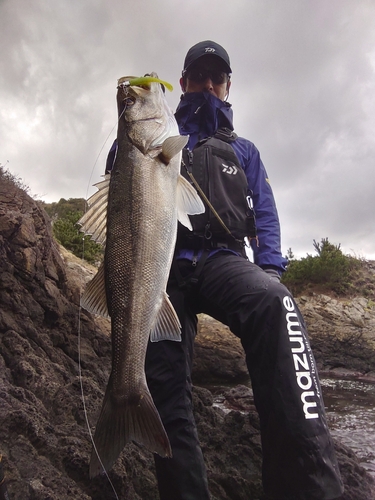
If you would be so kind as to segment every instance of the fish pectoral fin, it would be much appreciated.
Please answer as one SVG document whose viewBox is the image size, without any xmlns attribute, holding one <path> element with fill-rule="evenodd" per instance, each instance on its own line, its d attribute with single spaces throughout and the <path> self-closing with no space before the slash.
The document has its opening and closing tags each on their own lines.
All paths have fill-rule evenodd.
<svg viewBox="0 0 375 500">
<path fill-rule="evenodd" d="M 105 317 L 109 317 L 109 314 L 107 304 L 105 288 L 104 263 L 102 263 L 93 279 L 89 282 L 81 298 L 80 304 L 83 308 L 92 313 L 100 315 Z"/>
<path fill-rule="evenodd" d="M 163 301 L 161 306 L 153 328 L 151 332 L 150 337 L 151 342 L 156 342 L 164 340 L 177 341 L 181 341 L 181 325 L 176 312 L 168 297 L 167 293 L 164 293 Z"/>
<path fill-rule="evenodd" d="M 185 178 L 180 175 L 178 179 L 177 190 L 177 217 L 181 224 L 182 224 L 189 229 L 192 230 L 191 223 L 188 214 L 191 215 L 199 214 L 205 212 L 205 207 L 200 197 L 194 188 Z"/>
<path fill-rule="evenodd" d="M 169 137 L 165 139 L 162 145 L 162 150 L 160 154 L 159 153 L 159 158 L 164 164 L 168 165 L 172 158 L 178 154 L 184 147 L 188 141 L 189 136 L 183 136 L 180 135 L 176 136 Z"/>
<path fill-rule="evenodd" d="M 144 386 L 139 393 L 118 400 L 112 396 L 111 377 L 105 395 L 101 412 L 96 427 L 94 438 L 94 444 L 90 461 L 90 478 L 94 477 L 102 472 L 103 468 L 108 471 L 117 459 L 126 444 L 131 441 L 144 445 L 147 449 L 164 457 L 171 457 L 172 453 L 169 441 L 163 425 L 148 388 Z"/>
</svg>

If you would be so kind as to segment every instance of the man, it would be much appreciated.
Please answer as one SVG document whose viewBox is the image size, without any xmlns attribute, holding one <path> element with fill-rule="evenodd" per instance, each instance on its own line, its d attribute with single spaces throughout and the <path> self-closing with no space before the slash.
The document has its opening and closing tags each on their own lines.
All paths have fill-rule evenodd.
<svg viewBox="0 0 375 500">
<path fill-rule="evenodd" d="M 251 142 L 233 134 L 231 105 L 226 100 L 229 94 L 231 69 L 228 54 L 219 44 L 206 40 L 193 46 L 187 53 L 180 82 L 183 93 L 176 115 L 181 134 L 190 136 L 180 172 L 203 190 L 206 207 L 205 214 L 191 217 L 193 234 L 179 225 L 176 250 L 168 285 L 167 292 L 179 316 L 182 327 L 182 342 L 162 342 L 149 344 L 146 362 L 146 370 L 149 387 L 166 429 L 174 457 L 168 460 L 155 455 L 160 500 L 206 500 L 210 498 L 204 462 L 192 411 L 191 374 L 194 340 L 197 328 L 197 313 L 205 313 L 227 325 L 233 333 L 241 339 L 252 384 L 255 402 L 260 418 L 263 455 L 263 482 L 266 498 L 277 500 L 328 500 L 337 498 L 344 492 L 326 421 L 320 386 L 303 319 L 290 293 L 280 282 L 280 274 L 285 271 L 286 261 L 281 255 L 279 221 L 271 188 L 258 151 Z M 243 243 L 245 236 L 252 246 L 255 264 L 247 261 Z M 256 214 L 256 232 L 251 204 Z"/>
</svg>

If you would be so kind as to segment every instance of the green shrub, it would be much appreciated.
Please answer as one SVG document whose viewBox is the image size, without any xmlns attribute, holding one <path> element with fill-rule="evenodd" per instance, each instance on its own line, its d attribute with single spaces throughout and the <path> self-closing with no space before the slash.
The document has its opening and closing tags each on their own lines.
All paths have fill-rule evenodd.
<svg viewBox="0 0 375 500">
<path fill-rule="evenodd" d="M 320 243 L 313 241 L 315 249 L 318 255 L 313 256 L 308 254 L 305 258 L 298 260 L 290 257 L 294 255 L 289 248 L 288 257 L 290 261 L 287 271 L 283 276 L 282 281 L 293 293 L 297 295 L 309 288 L 318 288 L 322 291 L 333 291 L 340 295 L 348 293 L 352 285 L 353 272 L 357 269 L 360 263 L 357 259 L 343 254 L 339 245 L 335 245 L 330 243 L 327 238 L 323 238 Z"/>
<path fill-rule="evenodd" d="M 79 230 L 79 226 L 77 223 L 83 214 L 82 211 L 73 211 L 67 212 L 65 216 L 57 219 L 53 224 L 53 233 L 58 242 L 75 255 L 80 258 L 83 258 L 91 263 L 96 263 L 102 259 L 103 251 L 102 247 L 93 241 L 90 236 L 86 236 L 81 232 Z"/>
<path fill-rule="evenodd" d="M 60 218 L 64 218 L 72 212 L 81 212 L 85 210 L 86 205 L 86 201 L 82 198 L 72 198 L 66 199 L 62 198 L 57 202 L 47 203 L 41 202 L 43 203 L 43 207 L 52 220 L 55 220 Z"/>
</svg>

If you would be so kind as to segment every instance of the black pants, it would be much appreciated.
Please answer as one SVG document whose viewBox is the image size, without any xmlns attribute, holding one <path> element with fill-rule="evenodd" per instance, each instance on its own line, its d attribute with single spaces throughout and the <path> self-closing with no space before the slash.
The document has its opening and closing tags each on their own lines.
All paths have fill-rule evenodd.
<svg viewBox="0 0 375 500">
<path fill-rule="evenodd" d="M 196 284 L 187 288 L 180 288 L 172 272 L 167 291 L 182 323 L 182 343 L 166 341 L 149 344 L 146 362 L 146 371 L 149 387 L 164 424 L 172 446 L 173 459 L 165 459 L 155 456 L 156 469 L 161 500 L 209 500 L 206 471 L 192 411 L 191 372 L 194 340 L 197 328 L 197 313 L 205 313 L 227 325 L 233 333 L 241 339 L 252 384 L 255 402 L 260 417 L 263 458 L 263 484 L 265 493 L 272 498 L 292 500 L 327 500 L 339 497 L 343 490 L 341 479 L 326 421 L 320 386 L 303 319 L 289 291 L 281 284 L 273 280 L 255 264 L 228 252 L 219 252 L 207 260 Z M 194 271 L 190 261 L 177 261 L 181 274 L 185 276 Z"/>
</svg>

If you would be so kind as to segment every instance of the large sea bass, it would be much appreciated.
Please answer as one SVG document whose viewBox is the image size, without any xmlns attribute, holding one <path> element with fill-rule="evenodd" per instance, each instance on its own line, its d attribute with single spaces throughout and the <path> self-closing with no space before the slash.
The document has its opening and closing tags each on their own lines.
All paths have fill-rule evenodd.
<svg viewBox="0 0 375 500">
<path fill-rule="evenodd" d="M 177 220 L 191 228 L 188 215 L 204 212 L 204 206 L 196 192 L 180 174 L 181 151 L 188 138 L 179 135 L 177 124 L 164 96 L 164 87 L 155 73 L 143 78 L 126 77 L 119 80 L 117 99 L 119 115 L 117 155 L 111 174 L 96 186 L 100 189 L 88 201 L 89 209 L 80 221 L 82 231 L 91 235 L 94 240 L 105 245 L 104 263 L 86 289 L 81 302 L 82 306 L 92 312 L 111 316 L 112 356 L 112 368 L 96 430 L 90 464 L 91 477 L 112 466 L 127 442 L 133 440 L 144 445 L 151 451 L 167 457 L 172 456 L 168 438 L 147 386 L 144 367 L 148 341 L 180 340 L 180 326 L 178 318 L 166 294 L 166 286 L 176 240 Z"/>
</svg>

